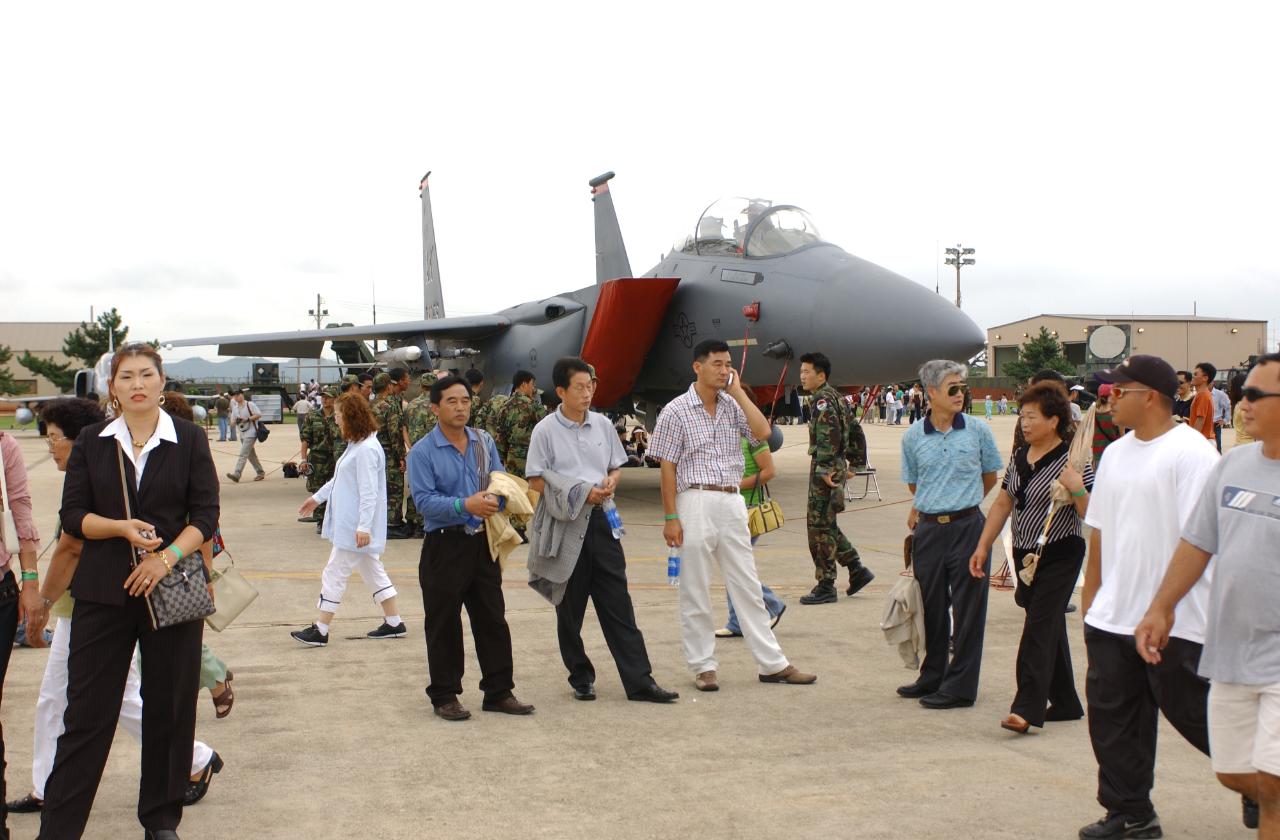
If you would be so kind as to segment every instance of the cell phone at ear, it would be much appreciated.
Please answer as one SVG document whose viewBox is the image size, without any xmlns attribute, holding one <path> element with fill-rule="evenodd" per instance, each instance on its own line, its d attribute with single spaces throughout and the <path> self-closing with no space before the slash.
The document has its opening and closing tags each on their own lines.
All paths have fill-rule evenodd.
<svg viewBox="0 0 1280 840">
<path fill-rule="evenodd" d="M 726 387 L 731 389 L 735 380 L 735 373 L 729 373 L 728 379 Z"/>
</svg>

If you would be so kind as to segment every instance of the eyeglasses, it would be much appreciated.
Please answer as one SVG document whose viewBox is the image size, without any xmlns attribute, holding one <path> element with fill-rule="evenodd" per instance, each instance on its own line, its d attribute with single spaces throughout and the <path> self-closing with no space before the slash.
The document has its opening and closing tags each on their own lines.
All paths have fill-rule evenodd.
<svg viewBox="0 0 1280 840">
<path fill-rule="evenodd" d="M 1280 393 L 1274 392 L 1267 392 L 1255 387 L 1247 387 L 1242 390 L 1242 399 L 1249 402 L 1257 402 L 1263 399 L 1271 397 L 1280 397 Z"/>
<path fill-rule="evenodd" d="M 969 389 L 966 383 L 952 384 L 947 390 L 947 395 L 953 397 L 963 393 L 967 393 Z"/>
<path fill-rule="evenodd" d="M 56 436 L 50 434 L 46 436 L 46 446 L 51 452 L 57 444 L 69 440 L 64 436 Z"/>
<path fill-rule="evenodd" d="M 1111 392 L 1111 400 L 1114 401 L 1122 398 L 1125 394 L 1130 393 L 1151 391 L 1154 389 L 1146 388 L 1134 388 L 1115 385 Z"/>
</svg>

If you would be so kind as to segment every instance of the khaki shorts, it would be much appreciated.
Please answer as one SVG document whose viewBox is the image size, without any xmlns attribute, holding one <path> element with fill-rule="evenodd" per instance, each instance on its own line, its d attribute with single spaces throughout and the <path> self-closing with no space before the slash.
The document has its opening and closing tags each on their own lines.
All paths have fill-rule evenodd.
<svg viewBox="0 0 1280 840">
<path fill-rule="evenodd" d="M 1280 777 L 1280 683 L 1253 685 L 1213 682 L 1209 693 L 1208 706 L 1209 737 L 1213 770 L 1222 774 L 1249 774 L 1259 771 Z"/>
</svg>

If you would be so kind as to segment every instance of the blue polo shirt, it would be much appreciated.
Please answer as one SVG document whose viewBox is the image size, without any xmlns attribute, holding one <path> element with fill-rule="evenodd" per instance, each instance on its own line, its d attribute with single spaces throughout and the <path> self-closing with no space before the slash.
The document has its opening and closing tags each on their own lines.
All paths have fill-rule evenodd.
<svg viewBox="0 0 1280 840">
<path fill-rule="evenodd" d="M 956 511 L 979 505 L 983 498 L 982 474 L 1000 471 L 1003 465 L 990 427 L 984 420 L 960 413 L 955 416 L 951 429 L 942 433 L 934 427 L 929 416 L 912 425 L 903 436 L 901 465 L 902 481 L 916 486 L 914 507 L 922 513 L 939 514 Z"/>
<path fill-rule="evenodd" d="M 415 505 L 424 518 L 424 529 L 428 531 L 467 523 L 468 513 L 464 510 L 460 515 L 454 508 L 455 499 L 464 499 L 482 490 L 479 468 L 479 454 L 482 446 L 487 453 L 488 467 L 485 479 L 490 471 L 505 471 L 491 436 L 467 426 L 468 444 L 464 455 L 442 433 L 439 425 L 413 446 L 407 457 L 409 483 Z"/>
</svg>

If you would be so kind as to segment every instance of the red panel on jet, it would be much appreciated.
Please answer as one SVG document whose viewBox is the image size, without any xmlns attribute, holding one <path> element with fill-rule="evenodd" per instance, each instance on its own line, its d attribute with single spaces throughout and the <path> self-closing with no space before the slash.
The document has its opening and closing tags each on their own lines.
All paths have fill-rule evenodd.
<svg viewBox="0 0 1280 840">
<path fill-rule="evenodd" d="M 583 345 L 582 357 L 595 368 L 599 379 L 593 403 L 596 407 L 609 408 L 630 393 L 664 318 L 668 304 L 679 282 L 679 278 L 620 278 L 608 281 L 601 285 L 594 314 Z"/>
</svg>

